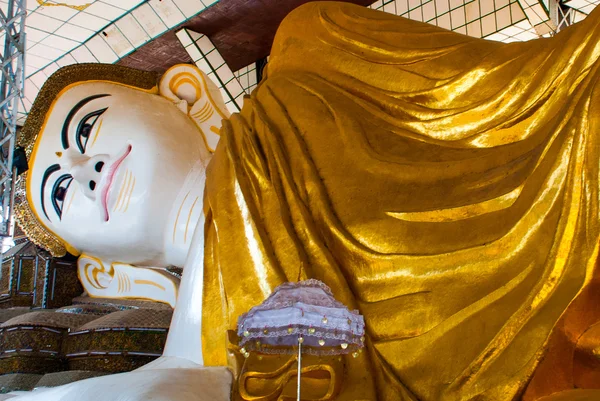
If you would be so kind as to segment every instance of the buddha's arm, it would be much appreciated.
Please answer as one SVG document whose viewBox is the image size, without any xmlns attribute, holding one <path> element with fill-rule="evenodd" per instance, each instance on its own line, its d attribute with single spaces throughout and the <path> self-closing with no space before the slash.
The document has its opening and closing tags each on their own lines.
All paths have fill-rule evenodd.
<svg viewBox="0 0 600 401">
<path fill-rule="evenodd" d="M 10 395 L 14 401 L 103 401 L 107 400 L 136 401 L 152 400 L 157 401 L 229 401 L 230 397 L 232 377 L 228 370 L 222 367 L 211 368 L 198 367 L 190 368 L 147 369 L 87 379 L 56 387 L 39 389 L 32 392 L 22 392 Z"/>
<path fill-rule="evenodd" d="M 202 314 L 202 301 L 204 266 L 204 215 L 202 214 L 196 228 L 184 267 L 176 305 L 163 355 L 167 357 L 176 357 L 188 359 L 198 364 L 203 365 L 201 334 Z"/>
</svg>

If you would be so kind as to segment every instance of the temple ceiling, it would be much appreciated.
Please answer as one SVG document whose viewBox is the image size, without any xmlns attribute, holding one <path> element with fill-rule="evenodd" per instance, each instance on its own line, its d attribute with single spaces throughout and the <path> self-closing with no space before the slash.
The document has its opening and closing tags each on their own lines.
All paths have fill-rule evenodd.
<svg viewBox="0 0 600 401">
<path fill-rule="evenodd" d="M 207 35 L 237 78 L 242 70 L 248 71 L 256 61 L 267 56 L 278 25 L 288 12 L 309 0 L 62 0 L 29 0 L 25 31 L 27 36 L 25 75 L 25 95 L 19 113 L 22 124 L 37 93 L 49 75 L 64 65 L 88 62 L 117 63 L 147 70 L 163 71 L 173 64 L 194 61 L 178 40 L 176 33 L 184 28 Z M 350 2 L 432 24 L 471 36 L 506 42 L 527 40 L 552 35 L 564 19 L 571 23 L 584 19 L 600 0 L 579 0 L 561 1 L 560 5 L 551 0 L 347 0 Z M 9 0 L 0 0 L 0 8 L 6 12 Z"/>
</svg>

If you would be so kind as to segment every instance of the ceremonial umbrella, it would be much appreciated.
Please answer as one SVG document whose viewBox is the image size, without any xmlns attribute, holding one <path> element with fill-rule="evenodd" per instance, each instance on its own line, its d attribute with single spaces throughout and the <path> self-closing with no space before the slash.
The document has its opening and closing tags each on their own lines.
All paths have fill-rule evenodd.
<svg viewBox="0 0 600 401">
<path fill-rule="evenodd" d="M 240 339 L 241 351 L 247 358 L 250 352 L 273 354 L 289 354 L 298 352 L 297 400 L 300 401 L 301 352 L 313 355 L 335 355 L 352 353 L 355 358 L 364 345 L 364 320 L 357 310 L 352 311 L 334 298 L 330 288 L 320 281 L 313 279 L 294 283 L 285 283 L 277 287 L 271 295 L 262 303 L 241 316 L 238 321 L 238 335 Z"/>
</svg>

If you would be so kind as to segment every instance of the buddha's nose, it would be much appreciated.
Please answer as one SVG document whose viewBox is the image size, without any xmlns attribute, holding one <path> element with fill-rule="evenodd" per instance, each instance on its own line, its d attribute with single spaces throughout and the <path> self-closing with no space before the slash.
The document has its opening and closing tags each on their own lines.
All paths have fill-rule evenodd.
<svg viewBox="0 0 600 401">
<path fill-rule="evenodd" d="M 107 168 L 108 155 L 97 155 L 90 157 L 83 155 L 79 155 L 73 162 L 70 169 L 72 177 L 78 182 L 84 194 L 90 199 L 95 200 L 100 192 L 100 186 L 101 180 Z"/>
</svg>

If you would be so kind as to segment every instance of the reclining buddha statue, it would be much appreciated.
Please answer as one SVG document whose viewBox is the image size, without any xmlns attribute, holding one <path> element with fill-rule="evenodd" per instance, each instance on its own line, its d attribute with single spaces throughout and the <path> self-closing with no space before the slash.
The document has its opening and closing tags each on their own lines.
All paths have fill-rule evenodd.
<svg viewBox="0 0 600 401">
<path fill-rule="evenodd" d="M 35 102 L 22 133 L 24 141 L 32 144 L 26 191 L 39 243 L 59 254 L 67 250 L 80 256 L 80 278 L 98 291 L 117 285 L 116 296 L 143 296 L 144 288 L 168 288 L 170 282 L 150 267 L 181 266 L 184 272 L 163 358 L 138 371 L 86 380 L 21 398 L 50 400 L 93 399 L 142 399 L 151 393 L 161 400 L 218 399 L 215 388 L 225 388 L 223 399 L 263 400 L 294 399 L 294 364 L 266 357 L 239 358 L 233 335 L 239 315 L 262 302 L 280 283 L 315 278 L 329 285 L 337 299 L 365 315 L 366 351 L 354 357 L 307 360 L 307 369 L 323 373 L 303 376 L 304 400 L 479 400 L 600 400 L 600 363 L 594 353 L 600 346 L 599 236 L 600 98 L 600 16 L 597 12 L 551 38 L 506 44 L 477 39 L 347 3 L 315 2 L 296 9 L 282 23 L 275 38 L 265 77 L 238 114 L 227 116 L 196 69 L 178 66 L 158 81 L 156 75 L 109 65 L 76 65 L 59 70 L 48 81 Z M 189 116 L 208 116 L 207 101 L 224 120 L 204 128 Z M 132 277 L 112 284 L 119 271 Z M 211 386 L 203 377 L 221 378 Z M 218 147 L 208 135 L 219 134 Z"/>
</svg>

